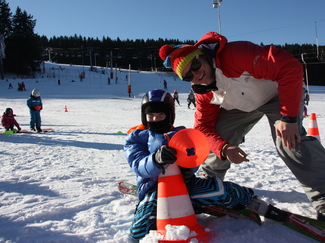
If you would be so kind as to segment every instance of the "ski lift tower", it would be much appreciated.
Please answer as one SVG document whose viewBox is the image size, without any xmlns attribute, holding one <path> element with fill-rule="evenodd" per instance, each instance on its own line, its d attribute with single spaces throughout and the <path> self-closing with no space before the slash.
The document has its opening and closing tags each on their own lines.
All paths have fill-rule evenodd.
<svg viewBox="0 0 325 243">
<path fill-rule="evenodd" d="M 220 12 L 220 7 L 222 0 L 213 0 L 213 8 L 217 8 L 218 10 L 218 22 L 219 30 L 219 34 L 221 34 L 221 27 Z"/>
</svg>

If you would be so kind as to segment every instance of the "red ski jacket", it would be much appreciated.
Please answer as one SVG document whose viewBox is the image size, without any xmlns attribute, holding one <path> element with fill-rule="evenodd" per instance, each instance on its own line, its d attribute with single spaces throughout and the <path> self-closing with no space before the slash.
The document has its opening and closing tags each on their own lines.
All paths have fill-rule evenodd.
<svg viewBox="0 0 325 243">
<path fill-rule="evenodd" d="M 5 113 L 3 113 L 2 119 L 1 123 L 2 121 L 2 126 L 7 129 L 12 128 L 15 126 L 20 130 L 20 127 L 18 123 L 15 119 L 14 116 L 7 116 L 7 114 Z"/>
<path fill-rule="evenodd" d="M 220 106 L 226 109 L 237 109 L 249 112 L 266 103 L 273 97 L 278 96 L 280 101 L 280 112 L 282 116 L 281 120 L 290 123 L 295 123 L 299 114 L 299 109 L 302 96 L 303 80 L 303 68 L 300 62 L 289 53 L 272 45 L 268 46 L 260 46 L 247 41 L 227 42 L 226 38 L 214 32 L 209 32 L 200 39 L 195 45 L 198 46 L 219 43 L 219 47 L 216 52 L 213 58 L 216 69 L 216 76 L 218 91 L 214 91 L 204 94 L 196 94 L 196 102 L 197 102 L 194 127 L 204 133 L 207 137 L 209 141 L 211 150 L 221 159 L 226 159 L 221 156 L 222 147 L 227 143 L 215 130 L 214 127 L 219 115 Z M 223 92 L 218 100 L 218 93 Z M 247 82 L 247 79 L 253 80 L 253 82 Z"/>
</svg>

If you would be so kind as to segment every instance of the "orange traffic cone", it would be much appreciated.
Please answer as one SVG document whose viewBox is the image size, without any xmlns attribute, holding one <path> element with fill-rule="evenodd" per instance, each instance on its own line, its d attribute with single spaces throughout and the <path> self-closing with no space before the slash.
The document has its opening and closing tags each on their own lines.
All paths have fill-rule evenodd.
<svg viewBox="0 0 325 243">
<path fill-rule="evenodd" d="M 164 174 L 160 174 L 158 180 L 157 210 L 157 231 L 163 235 L 166 235 L 166 225 L 180 226 L 184 225 L 188 227 L 191 231 L 195 231 L 199 235 L 207 233 L 203 227 L 197 222 L 196 216 L 182 175 L 179 166 L 176 164 L 170 164 L 166 169 Z M 159 242 L 165 242 L 164 240 Z"/>
<path fill-rule="evenodd" d="M 159 240 L 158 243 L 184 242 L 192 242 L 191 239 L 196 239 L 196 242 L 209 242 L 213 236 L 213 231 L 206 231 L 197 221 L 193 206 L 181 173 L 179 166 L 190 168 L 198 166 L 204 162 L 208 155 L 210 150 L 206 137 L 200 132 L 194 129 L 185 129 L 175 134 L 169 142 L 168 145 L 177 151 L 176 160 L 175 164 L 170 164 L 165 170 L 165 174 L 160 174 L 158 178 L 157 209 L 157 231 L 166 237 L 166 225 L 179 226 L 185 226 L 191 230 L 197 234 L 185 240 Z"/>
<path fill-rule="evenodd" d="M 65 104 L 64 111 L 64 112 L 68 112 L 67 106 Z"/>
<path fill-rule="evenodd" d="M 308 135 L 313 136 L 317 138 L 320 142 L 320 136 L 317 124 L 316 117 L 316 113 L 312 113 L 310 114 L 310 118 L 308 132 L 307 136 Z"/>
</svg>

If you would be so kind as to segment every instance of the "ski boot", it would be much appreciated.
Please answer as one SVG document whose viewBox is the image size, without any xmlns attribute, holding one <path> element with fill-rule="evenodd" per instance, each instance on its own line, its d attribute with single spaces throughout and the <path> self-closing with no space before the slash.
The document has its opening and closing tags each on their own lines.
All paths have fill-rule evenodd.
<svg viewBox="0 0 325 243">
<path fill-rule="evenodd" d="M 249 209 L 265 217 L 276 221 L 283 222 L 285 221 L 287 217 L 287 213 L 282 210 L 277 208 L 272 205 L 268 204 L 256 196 L 254 196 L 249 203 L 247 207 L 247 209 Z"/>
</svg>

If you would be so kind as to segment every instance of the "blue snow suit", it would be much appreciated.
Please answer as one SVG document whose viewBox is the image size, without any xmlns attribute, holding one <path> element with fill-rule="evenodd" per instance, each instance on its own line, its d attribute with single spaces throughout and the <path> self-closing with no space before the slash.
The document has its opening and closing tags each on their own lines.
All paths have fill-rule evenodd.
<svg viewBox="0 0 325 243">
<path fill-rule="evenodd" d="M 167 145 L 167 139 L 165 135 L 153 132 L 149 130 L 136 130 L 128 135 L 124 148 L 125 155 L 131 168 L 133 172 L 135 172 L 137 177 L 138 195 L 139 199 L 142 200 L 145 194 L 151 189 L 156 187 L 158 180 L 158 175 L 162 172 L 160 168 L 156 165 L 154 158 L 154 153 L 163 145 Z M 186 127 L 178 127 L 167 133 L 170 139 L 176 132 L 185 128 Z"/>
<path fill-rule="evenodd" d="M 158 175 L 163 172 L 156 164 L 154 156 L 156 151 L 163 145 L 167 145 L 168 141 L 166 135 L 157 133 L 149 130 L 135 130 L 127 136 L 124 148 L 124 153 L 129 164 L 132 170 L 136 174 L 137 180 L 139 203 L 136 208 L 134 217 L 130 231 L 131 235 L 134 239 L 140 240 L 151 230 L 156 230 L 157 193 Z M 192 175 L 189 180 L 186 180 L 186 184 L 194 209 L 209 205 L 221 205 L 228 208 L 242 209 L 246 207 L 254 194 L 252 189 L 240 186 L 231 182 L 225 182 L 216 177 L 205 179 L 197 177 L 194 174 L 197 168 L 192 168 Z M 186 127 L 177 127 L 167 133 L 170 139 L 177 132 Z M 180 167 L 181 171 L 185 168 Z"/>
<path fill-rule="evenodd" d="M 40 128 L 41 127 L 41 123 L 40 110 L 42 110 L 43 107 L 41 97 L 35 97 L 31 95 L 27 101 L 27 106 L 29 107 L 30 111 L 30 128 L 32 129 L 36 127 L 36 128 Z"/>
</svg>

